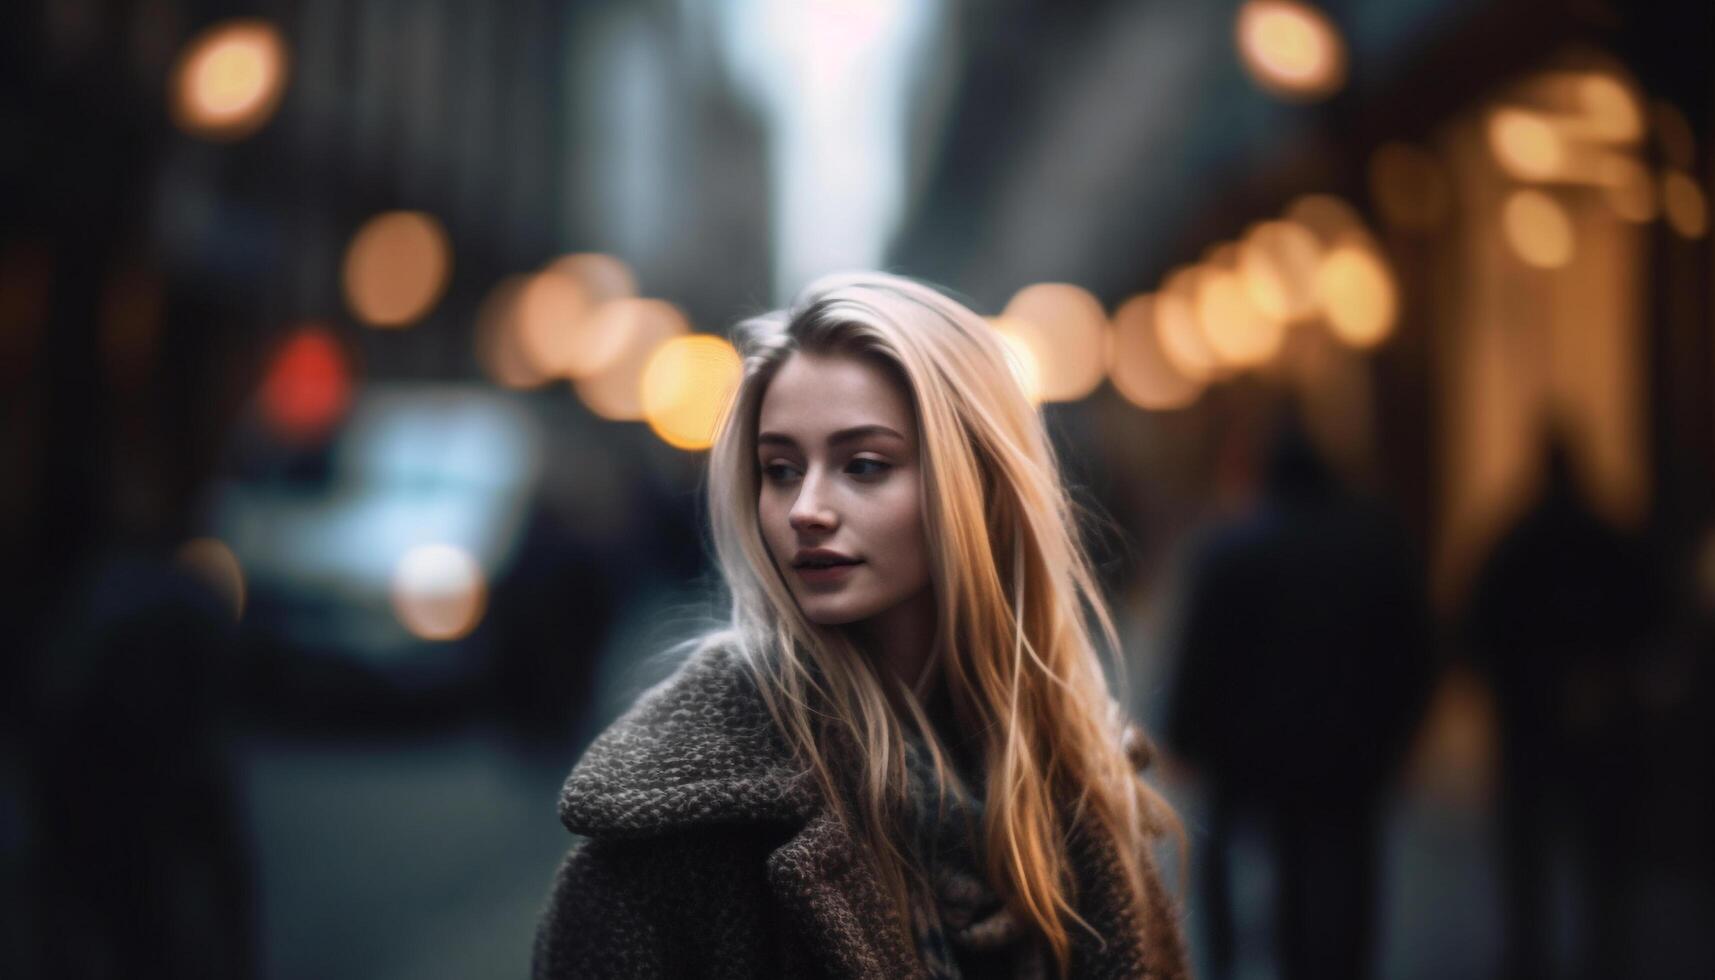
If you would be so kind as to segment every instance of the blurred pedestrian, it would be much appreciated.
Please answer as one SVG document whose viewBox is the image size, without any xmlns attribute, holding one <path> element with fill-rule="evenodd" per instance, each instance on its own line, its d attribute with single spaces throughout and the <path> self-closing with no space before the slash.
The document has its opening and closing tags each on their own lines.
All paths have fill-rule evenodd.
<svg viewBox="0 0 1715 980">
<path fill-rule="evenodd" d="M 47 648 L 33 697 L 31 822 L 36 843 L 32 876 L 44 976 L 52 978 L 171 978 L 175 980 L 227 980 L 252 976 L 255 956 L 251 859 L 223 734 L 230 689 L 231 609 L 186 571 L 157 557 L 123 556 L 106 560 L 66 614 L 58 636 Z"/>
<path fill-rule="evenodd" d="M 1500 721 L 1500 802 L 1506 914 L 1505 975 L 1519 980 L 1551 976 L 1549 888 L 1557 838 L 1570 831 L 1590 901 L 1579 935 L 1588 937 L 1579 957 L 1589 977 L 1625 976 L 1637 808 L 1641 795 L 1641 708 L 1635 696 L 1641 654 L 1662 617 L 1663 585 L 1642 543 L 1603 520 L 1581 495 L 1564 438 L 1546 439 L 1543 491 L 1535 504 L 1500 538 L 1474 583 L 1467 624 L 1473 653 L 1493 684 Z"/>
<path fill-rule="evenodd" d="M 1214 532 L 1194 557 L 1187 588 L 1169 733 L 1176 750 L 1207 776 L 1211 792 L 1207 848 L 1198 865 L 1206 901 L 1212 970 L 1217 977 L 1232 975 L 1235 942 L 1231 874 L 1234 833 L 1240 821 L 1256 817 L 1266 829 L 1278 880 L 1273 900 L 1279 968 L 1286 980 L 1364 977 L 1370 974 L 1379 912 L 1379 801 L 1421 713 L 1430 679 L 1429 617 L 1420 566 L 1403 534 L 1390 519 L 1343 489 L 1296 422 L 1287 421 L 1270 450 L 1263 496 L 1255 511 Z"/>
</svg>

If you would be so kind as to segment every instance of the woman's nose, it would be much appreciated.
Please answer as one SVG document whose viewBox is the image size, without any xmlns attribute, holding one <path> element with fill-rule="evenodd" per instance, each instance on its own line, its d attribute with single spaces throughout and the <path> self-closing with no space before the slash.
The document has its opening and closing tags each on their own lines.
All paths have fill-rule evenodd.
<svg viewBox="0 0 1715 980">
<path fill-rule="evenodd" d="M 789 523 L 794 530 L 801 532 L 816 530 L 827 531 L 837 526 L 837 516 L 824 499 L 819 480 L 806 476 L 800 487 L 800 491 L 789 513 Z"/>
</svg>

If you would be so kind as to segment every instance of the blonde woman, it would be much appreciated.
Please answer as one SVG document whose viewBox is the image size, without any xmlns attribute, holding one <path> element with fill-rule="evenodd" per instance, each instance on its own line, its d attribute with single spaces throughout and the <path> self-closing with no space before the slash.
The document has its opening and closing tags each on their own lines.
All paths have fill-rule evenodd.
<svg viewBox="0 0 1715 980">
<path fill-rule="evenodd" d="M 1149 749 L 1110 696 L 1093 636 L 1117 651 L 1115 631 L 1089 567 L 1041 420 L 1016 381 L 999 338 L 978 315 L 927 286 L 894 275 L 834 276 L 811 285 L 790 308 L 739 325 L 745 374 L 711 451 L 708 500 L 718 562 L 731 596 L 731 621 L 698 642 L 686 663 L 598 738 L 573 770 L 559 800 L 562 822 L 581 838 L 561 867 L 535 943 L 536 977 L 1185 977 L 1188 971 L 1177 910 L 1160 883 L 1150 848 L 1176 820 L 1138 775 Z"/>
</svg>

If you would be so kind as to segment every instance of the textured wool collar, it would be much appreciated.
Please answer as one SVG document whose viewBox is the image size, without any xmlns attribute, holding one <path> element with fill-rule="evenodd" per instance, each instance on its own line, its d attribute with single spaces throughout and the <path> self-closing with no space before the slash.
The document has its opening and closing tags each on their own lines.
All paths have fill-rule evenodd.
<svg viewBox="0 0 1715 980">
<path fill-rule="evenodd" d="M 559 803 L 560 820 L 574 833 L 591 837 L 642 838 L 707 825 L 776 821 L 801 824 L 817 811 L 816 798 L 807 779 L 796 774 L 787 748 L 775 729 L 752 680 L 731 651 L 711 646 L 692 655 L 673 675 L 650 690 L 590 745 L 563 786 Z"/>
<path fill-rule="evenodd" d="M 668 678 L 647 692 L 592 743 L 564 783 L 558 804 L 561 821 L 574 833 L 591 837 L 643 838 L 700 826 L 763 821 L 802 824 L 820 809 L 808 775 L 798 772 L 747 671 L 731 650 L 714 645 L 696 652 Z M 1125 749 L 1139 770 L 1149 765 L 1154 751 L 1138 729 L 1128 729 Z"/>
</svg>

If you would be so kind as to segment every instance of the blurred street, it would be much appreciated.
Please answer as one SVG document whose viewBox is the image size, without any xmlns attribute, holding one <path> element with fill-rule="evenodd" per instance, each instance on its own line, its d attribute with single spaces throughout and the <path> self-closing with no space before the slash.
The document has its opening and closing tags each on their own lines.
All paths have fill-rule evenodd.
<svg viewBox="0 0 1715 980">
<path fill-rule="evenodd" d="M 552 873 L 569 840 L 551 813 L 564 768 L 557 761 L 519 758 L 496 732 L 480 729 L 358 747 L 276 738 L 246 738 L 239 747 L 249 789 L 258 871 L 261 935 L 267 977 L 377 978 L 527 976 L 534 925 Z"/>
</svg>

